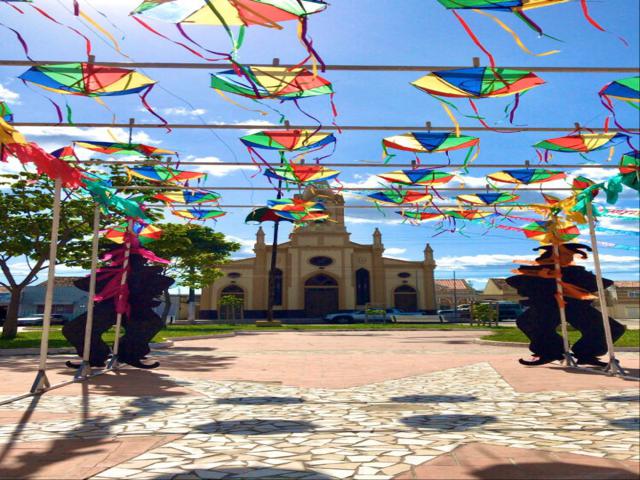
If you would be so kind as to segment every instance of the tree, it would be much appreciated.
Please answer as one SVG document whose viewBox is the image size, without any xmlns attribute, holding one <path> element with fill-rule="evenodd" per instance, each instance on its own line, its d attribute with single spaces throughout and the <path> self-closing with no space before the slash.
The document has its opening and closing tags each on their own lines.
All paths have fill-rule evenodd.
<svg viewBox="0 0 640 480">
<path fill-rule="evenodd" d="M 48 267 L 49 250 L 52 220 L 52 205 L 55 183 L 46 177 L 40 177 L 30 173 L 23 172 L 18 174 L 0 175 L 0 183 L 4 188 L 0 189 L 0 234 L 0 269 L 4 277 L 0 282 L 10 292 L 10 300 L 1 338 L 10 339 L 15 338 L 17 331 L 17 320 L 21 296 L 24 288 L 36 281 L 39 273 Z M 72 265 L 78 265 L 86 261 L 90 254 L 91 245 L 90 241 L 92 218 L 92 209 L 87 207 L 89 201 L 67 193 L 63 193 L 61 209 L 57 262 Z M 26 263 L 27 269 L 23 279 L 19 280 L 12 269 L 11 262 L 22 260 Z"/>
<path fill-rule="evenodd" d="M 161 239 L 151 244 L 151 249 L 160 257 L 173 261 L 167 268 L 165 274 L 173 277 L 178 284 L 189 288 L 190 313 L 195 306 L 195 289 L 205 288 L 222 275 L 220 270 L 216 267 L 226 262 L 230 253 L 237 251 L 240 247 L 239 243 L 227 241 L 222 233 L 216 232 L 209 227 L 191 223 L 189 224 L 161 224 L 157 225 L 163 231 Z M 166 321 L 170 306 L 170 297 L 168 289 L 165 293 L 165 306 L 162 317 Z M 189 319 L 193 320 L 192 314 Z"/>
</svg>

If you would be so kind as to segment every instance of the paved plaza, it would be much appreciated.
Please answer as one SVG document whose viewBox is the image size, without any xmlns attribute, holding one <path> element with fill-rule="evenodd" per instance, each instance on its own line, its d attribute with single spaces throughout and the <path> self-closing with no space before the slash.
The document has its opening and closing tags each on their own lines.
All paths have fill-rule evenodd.
<svg viewBox="0 0 640 480">
<path fill-rule="evenodd" d="M 176 342 L 172 348 L 155 351 L 152 356 L 162 363 L 158 370 L 144 371 L 127 368 L 0 407 L 0 478 L 97 479 L 347 478 L 362 479 L 635 479 L 639 471 L 639 394 L 637 382 L 579 371 L 570 371 L 558 365 L 526 369 L 516 361 L 527 354 L 526 348 L 481 345 L 474 341 L 482 333 L 470 331 L 381 332 L 315 332 L 247 333 L 235 336 Z M 27 391 L 34 376 L 34 357 L 0 357 L 3 398 Z M 52 382 L 69 379 L 73 372 L 63 368 L 69 356 L 57 355 L 50 362 Z M 621 362 L 638 376 L 638 353 L 620 353 Z"/>
</svg>

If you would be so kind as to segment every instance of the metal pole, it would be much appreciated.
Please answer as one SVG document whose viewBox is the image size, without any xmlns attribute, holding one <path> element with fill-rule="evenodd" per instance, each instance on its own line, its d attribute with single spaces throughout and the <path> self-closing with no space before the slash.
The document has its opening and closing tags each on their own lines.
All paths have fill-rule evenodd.
<svg viewBox="0 0 640 480">
<path fill-rule="evenodd" d="M 568 332 L 565 307 L 564 302 L 563 288 L 561 283 L 562 273 L 560 262 L 559 244 L 554 235 L 553 244 L 553 256 L 556 278 L 557 299 L 559 310 L 562 336 L 563 338 L 563 353 L 565 360 L 566 366 L 576 366 L 575 362 L 571 354 L 568 336 Z"/>
<path fill-rule="evenodd" d="M 96 204 L 94 207 L 92 245 L 91 256 L 91 264 L 90 279 L 87 303 L 87 314 L 86 319 L 82 363 L 75 376 L 78 379 L 91 375 L 90 357 L 91 347 L 91 340 L 93 327 L 94 309 L 94 302 L 96 287 L 96 279 L 98 259 L 99 235 L 101 210 L 100 212 L 100 206 Z"/>
<path fill-rule="evenodd" d="M 268 294 L 267 317 L 268 322 L 274 322 L 273 309 L 275 301 L 275 285 L 277 262 L 278 235 L 279 229 L 279 219 L 276 219 L 274 223 L 274 229 L 271 253 L 271 261 L 268 282 Z M 276 198 L 278 199 L 282 198 L 282 180 L 278 180 L 278 189 Z"/>
<path fill-rule="evenodd" d="M 454 312 L 454 321 L 458 321 L 457 304 L 457 294 L 456 277 L 456 273 L 454 269 L 453 274 L 453 288 L 454 286 L 453 292 Z"/>
<path fill-rule="evenodd" d="M 50 383 L 46 375 L 46 364 L 48 352 L 48 344 L 53 302 L 53 296 L 55 288 L 55 270 L 57 258 L 57 252 L 60 217 L 62 183 L 61 178 L 55 178 L 54 189 L 54 196 L 52 210 L 52 223 L 49 254 L 48 277 L 44 303 L 43 321 L 38 372 L 31 388 L 32 393 L 40 392 L 50 387 Z"/>
<path fill-rule="evenodd" d="M 132 235 L 133 219 L 130 219 L 127 230 L 127 234 L 128 239 L 125 246 L 125 252 L 122 267 L 123 271 L 120 284 L 121 289 L 124 288 L 127 283 L 129 261 L 131 250 L 131 246 L 130 235 Z M 113 345 L 112 357 L 108 364 L 108 369 L 113 369 L 117 368 L 120 333 L 123 313 L 118 312 L 116 317 L 114 347 Z M 116 300 L 116 304 L 120 302 L 121 295 L 119 295 Z"/>
<path fill-rule="evenodd" d="M 626 375 L 615 356 L 614 346 L 609 321 L 609 315 L 602 275 L 598 248 L 597 245 L 593 214 L 592 201 L 587 201 L 587 216 L 595 271 L 598 290 L 598 296 L 609 357 L 609 361 L 605 371 L 613 375 L 617 374 Z"/>
</svg>

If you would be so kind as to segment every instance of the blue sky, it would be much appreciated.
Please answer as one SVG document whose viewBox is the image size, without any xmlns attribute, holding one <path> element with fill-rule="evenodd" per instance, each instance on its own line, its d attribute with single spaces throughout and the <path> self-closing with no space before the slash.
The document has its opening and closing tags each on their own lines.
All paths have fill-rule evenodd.
<svg viewBox="0 0 640 480">
<path fill-rule="evenodd" d="M 450 13 L 435 0 L 335 0 L 325 12 L 311 17 L 309 30 L 316 48 L 327 64 L 471 65 L 473 56 L 480 57 L 483 66 L 486 60 Z M 498 17 L 515 30 L 534 53 L 559 48 L 560 54 L 544 57 L 528 56 L 517 47 L 509 35 L 488 19 L 468 11 L 462 14 L 501 66 L 638 66 L 639 2 L 627 0 L 589 1 L 592 16 L 611 33 L 600 33 L 585 21 L 578 1 L 530 11 L 530 16 L 550 34 L 563 42 L 538 37 L 513 15 L 499 12 Z M 439 278 L 450 278 L 453 268 L 481 288 L 488 277 L 509 275 L 513 259 L 527 258 L 536 244 L 517 233 L 470 226 L 461 232 L 436 234 L 435 222 L 416 226 L 401 225 L 390 210 L 384 215 L 373 209 L 351 209 L 346 212 L 352 241 L 369 244 L 374 227 L 380 228 L 388 255 L 411 260 L 421 259 L 424 246 L 428 241 L 435 250 Z M 422 75 L 416 72 L 370 73 L 328 71 L 323 75 L 334 83 L 339 124 L 402 125 L 451 125 L 436 101 L 408 84 Z M 630 74 L 594 74 L 540 73 L 548 83 L 524 95 L 515 122 L 520 125 L 543 126 L 601 125 L 607 113 L 596 94 L 604 84 Z M 226 103 L 208 87 L 210 71 L 150 69 L 143 72 L 160 83 L 149 96 L 149 102 L 171 122 L 235 123 L 278 122 L 276 114 L 264 117 Z M 144 30 L 127 15 L 139 3 L 135 1 L 80 0 L 81 7 L 117 37 L 124 53 L 134 61 L 194 62 L 200 59 Z M 135 131 L 137 139 L 178 150 L 183 160 L 248 161 L 247 152 L 237 139 L 244 131 L 177 130 L 169 134 L 162 130 Z M 0 21 L 23 33 L 34 59 L 81 61 L 85 45 L 71 32 L 46 20 L 29 7 L 22 16 L 0 1 Z M 297 62 L 305 55 L 296 35 L 294 22 L 288 22 L 282 31 L 256 27 L 249 28 L 239 59 L 244 63 L 267 63 L 277 56 L 282 63 Z M 0 67 L 0 99 L 11 100 L 17 121 L 56 121 L 55 113 L 39 88 L 27 88 L 16 78 L 25 68 Z M 524 160 L 537 161 L 532 143 L 558 135 L 534 133 L 503 134 L 481 132 L 481 153 L 476 163 L 510 163 L 522 165 Z M 339 136 L 335 154 L 329 161 L 354 163 L 381 159 L 380 139 L 394 133 L 380 132 L 347 132 Z M 36 1 L 59 21 L 74 25 L 91 37 L 97 60 L 128 61 L 100 37 L 90 32 L 71 15 L 71 0 Z M 49 149 L 79 138 L 110 140 L 105 130 L 29 128 L 24 132 Z M 604 275 L 616 279 L 635 279 L 638 274 L 638 252 L 602 247 Z M 254 169 L 233 167 L 209 167 L 207 185 L 268 186 L 266 179 Z M 242 223 L 247 211 L 232 209 L 214 227 L 243 243 L 241 255 L 249 255 L 257 227 Z M 133 95 L 105 99 L 120 121 L 133 117 L 142 122 L 155 122 Z M 67 98 L 77 121 L 109 122 L 113 114 L 88 98 Z M 213 50 L 228 50 L 228 36 L 215 27 L 187 27 L 190 34 Z M 340 177 L 345 186 L 376 185 L 372 175 L 384 169 L 346 168 Z M 225 192 L 223 203 L 259 205 L 275 195 L 268 192 Z M 0 41 L 5 59 L 24 59 L 24 54 L 13 33 L 0 26 Z M 305 99 L 302 107 L 328 124 L 331 118 L 327 97 Z M 478 106 L 487 118 L 499 122 L 508 99 L 478 101 Z M 601 235 L 600 240 L 626 245 L 636 245 L 636 235 Z M 619 104 L 619 118 L 628 125 L 638 125 L 637 111 Z M 465 182 L 467 186 L 481 186 L 483 176 L 496 170 L 475 168 Z M 289 104 L 281 107 L 293 124 L 308 121 Z M 580 165 L 585 160 L 576 155 L 558 154 L 552 161 Z M 619 206 L 638 207 L 637 194 L 627 190 Z M 637 223 L 607 220 L 604 226 L 637 230 Z M 178 33 L 170 24 L 153 23 L 154 27 L 178 40 Z M 597 152 L 589 156 L 595 161 L 606 161 L 607 152 Z M 359 198 L 348 196 L 348 205 L 364 204 Z M 399 155 L 394 161 L 410 161 L 410 155 Z M 444 159 L 433 156 L 426 161 L 439 163 Z M 462 125 L 473 125 L 473 120 L 461 118 Z M 617 156 L 630 148 L 623 145 L 616 152 Z M 630 47 L 625 47 L 617 36 L 626 38 Z M 598 180 L 604 172 L 595 172 L 591 177 Z M 62 105 L 66 99 L 52 95 Z M 97 11 L 107 14 L 109 23 Z M 250 108 L 250 101 L 239 101 Z"/>
</svg>

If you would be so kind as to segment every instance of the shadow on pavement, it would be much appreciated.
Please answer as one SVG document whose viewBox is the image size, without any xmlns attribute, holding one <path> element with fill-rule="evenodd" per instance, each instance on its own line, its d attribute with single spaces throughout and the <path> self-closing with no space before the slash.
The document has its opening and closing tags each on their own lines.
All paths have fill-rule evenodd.
<svg viewBox="0 0 640 480">
<path fill-rule="evenodd" d="M 286 397 L 264 396 L 261 397 L 237 397 L 221 398 L 216 400 L 216 403 L 220 404 L 243 405 L 259 405 L 282 404 L 296 404 L 305 402 L 301 397 Z"/>
<path fill-rule="evenodd" d="M 624 418 L 609 420 L 609 425 L 626 430 L 640 431 L 640 417 L 627 417 L 629 418 Z"/>
<path fill-rule="evenodd" d="M 312 423 L 304 421 L 295 421 L 280 419 L 249 419 L 245 420 L 230 420 L 208 423 L 195 428 L 203 433 L 214 434 L 247 435 L 263 435 L 289 433 L 301 433 L 311 431 L 316 428 Z"/>
<path fill-rule="evenodd" d="M 417 394 L 415 395 L 410 395 L 394 397 L 391 397 L 390 401 L 401 403 L 440 403 L 438 402 L 447 403 L 472 402 L 478 400 L 478 398 L 474 396 L 460 395 L 421 395 Z"/>
<path fill-rule="evenodd" d="M 608 401 L 615 402 L 640 402 L 640 395 L 622 395 L 618 396 L 612 396 L 606 397 L 602 400 Z"/>
<path fill-rule="evenodd" d="M 638 478 L 637 473 L 625 469 L 559 462 L 549 462 L 547 463 L 532 463 L 500 464 L 472 471 L 468 478 L 474 478 L 482 480 L 599 480 L 634 480 Z"/>
<path fill-rule="evenodd" d="M 204 470 L 196 470 L 184 472 L 180 477 L 189 478 L 191 474 L 195 478 L 228 479 L 240 479 L 257 478 L 265 480 L 297 479 L 330 480 L 335 478 L 310 470 L 299 471 L 266 466 L 264 467 L 232 468 L 227 468 Z M 153 480 L 166 479 L 167 475 L 160 475 L 157 477 L 145 477 Z"/>
<path fill-rule="evenodd" d="M 487 423 L 497 422 L 497 418 L 493 416 L 456 414 L 436 414 L 434 415 L 417 415 L 401 418 L 400 421 L 411 428 L 450 431 L 462 431 L 481 426 Z"/>
</svg>

